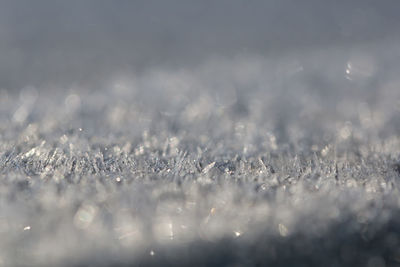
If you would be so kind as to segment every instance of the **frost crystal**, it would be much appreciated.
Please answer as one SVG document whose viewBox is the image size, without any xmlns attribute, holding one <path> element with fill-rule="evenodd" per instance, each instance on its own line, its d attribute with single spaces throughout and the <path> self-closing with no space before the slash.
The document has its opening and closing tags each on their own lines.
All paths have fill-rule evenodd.
<svg viewBox="0 0 400 267">
<path fill-rule="evenodd" d="M 172 69 L 155 69 L 138 74 L 133 81 L 122 79 L 96 90 L 46 92 L 45 88 L 24 88 L 20 94 L 0 90 L 0 265 L 9 266 L 137 266 L 157 265 L 240 266 L 301 266 L 305 265 L 328 266 L 383 266 L 396 263 L 400 258 L 399 250 L 400 230 L 399 226 L 400 124 L 399 116 L 400 83 L 396 73 L 386 73 L 381 67 L 392 57 L 379 50 L 373 59 L 363 54 L 338 62 L 335 56 L 328 57 L 322 69 L 312 67 L 319 64 L 320 55 L 310 52 L 302 57 L 276 62 L 248 57 L 207 62 L 181 71 Z"/>
</svg>

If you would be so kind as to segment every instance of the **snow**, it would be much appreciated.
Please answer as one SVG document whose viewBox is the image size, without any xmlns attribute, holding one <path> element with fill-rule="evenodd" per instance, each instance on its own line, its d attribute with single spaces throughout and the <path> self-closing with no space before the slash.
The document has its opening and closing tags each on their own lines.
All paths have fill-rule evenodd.
<svg viewBox="0 0 400 267">
<path fill-rule="evenodd" d="M 1 264 L 5 266 L 136 265 L 253 265 L 269 263 L 275 265 L 360 265 L 372 262 L 391 264 L 398 260 L 399 158 L 399 104 L 400 94 L 398 77 L 381 75 L 363 77 L 371 72 L 360 71 L 348 81 L 345 60 L 342 66 L 342 79 L 328 81 L 338 73 L 330 73 L 325 69 L 311 71 L 299 61 L 278 73 L 270 71 L 285 62 L 272 63 L 266 58 L 241 57 L 211 62 L 183 70 L 161 68 L 137 75 L 113 78 L 102 88 L 95 90 L 51 90 L 31 87 L 25 88 L 18 93 L 2 91 L 0 125 L 0 232 Z M 334 88 L 334 92 L 313 88 L 315 80 L 306 79 L 313 75 L 322 77 L 319 83 Z M 320 59 L 310 51 L 308 63 Z M 379 73 L 379 65 L 372 67 Z"/>
<path fill-rule="evenodd" d="M 246 2 L 241 0 L 199 1 L 195 3 L 183 1 L 86 1 L 0 1 L 0 168 L 0 266 L 396 266 L 400 264 L 400 136 L 400 71 L 399 24 L 396 1 L 352 1 L 330 3 L 312 0 L 298 2 L 289 0 Z"/>
</svg>

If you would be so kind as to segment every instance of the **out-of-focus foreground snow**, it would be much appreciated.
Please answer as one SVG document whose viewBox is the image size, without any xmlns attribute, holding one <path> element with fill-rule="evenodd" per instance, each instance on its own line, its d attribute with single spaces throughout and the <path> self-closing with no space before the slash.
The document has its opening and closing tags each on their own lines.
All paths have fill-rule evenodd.
<svg viewBox="0 0 400 267">
<path fill-rule="evenodd" d="M 350 50 L 336 46 L 298 51 L 274 58 L 244 53 L 232 58 L 218 57 L 187 68 L 152 68 L 138 74 L 125 72 L 108 79 L 100 88 L 84 89 L 74 86 L 66 89 L 26 87 L 19 91 L 0 91 L 0 266 L 116 266 L 133 265 L 252 266 L 256 265 L 317 266 L 395 266 L 400 263 L 400 195 L 399 191 L 400 159 L 400 81 L 398 76 L 400 51 L 394 42 L 377 42 L 367 47 L 353 46 Z"/>
</svg>

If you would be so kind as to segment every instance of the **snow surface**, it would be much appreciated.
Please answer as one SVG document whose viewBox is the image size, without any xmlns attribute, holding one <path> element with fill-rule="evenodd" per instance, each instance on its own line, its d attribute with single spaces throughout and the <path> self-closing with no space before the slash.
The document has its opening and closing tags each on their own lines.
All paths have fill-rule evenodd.
<svg viewBox="0 0 400 267">
<path fill-rule="evenodd" d="M 400 80 L 392 68 L 398 69 L 399 48 L 377 43 L 372 48 L 347 54 L 339 49 L 311 50 L 294 56 L 280 57 L 276 59 L 249 55 L 211 60 L 189 68 L 154 68 L 139 75 L 128 73 L 113 77 L 103 87 L 92 90 L 75 87 L 66 90 L 26 87 L 19 92 L 2 90 L 0 101 L 0 262 L 2 266 L 126 266 L 130 265 L 253 266 L 269 265 L 286 266 L 341 266 L 345 265 L 394 266 L 400 262 L 400 196 L 399 192 L 400 154 Z"/>
<path fill-rule="evenodd" d="M 266 1 L 225 0 L 109 1 L 0 0 L 0 266 L 368 266 L 400 266 L 400 39 L 399 0 L 371 1 L 270 0 Z"/>
</svg>

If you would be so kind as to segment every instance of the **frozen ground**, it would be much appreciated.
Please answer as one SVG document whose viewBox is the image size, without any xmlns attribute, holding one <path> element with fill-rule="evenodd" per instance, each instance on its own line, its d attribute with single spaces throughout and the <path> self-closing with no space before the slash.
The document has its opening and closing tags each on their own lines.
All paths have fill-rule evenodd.
<svg viewBox="0 0 400 267">
<path fill-rule="evenodd" d="M 161 1 L 53 1 L 0 1 L 0 266 L 348 266 L 400 266 L 400 63 L 398 1 L 357 1 L 282 0 L 256 1 L 229 0 L 191 2 L 177 0 Z"/>
<path fill-rule="evenodd" d="M 140 265 L 251 266 L 255 265 L 338 266 L 348 265 L 395 266 L 400 263 L 400 200 L 399 187 L 400 159 L 400 103 L 399 77 L 394 71 L 398 49 L 389 46 L 382 50 L 382 44 L 375 44 L 368 52 L 339 57 L 342 53 L 334 49 L 324 51 L 325 58 L 316 50 L 303 52 L 301 57 L 271 59 L 247 56 L 215 60 L 187 69 L 154 69 L 137 75 L 131 74 L 119 75 L 95 90 L 85 90 L 76 87 L 66 91 L 27 87 L 18 92 L 2 91 L 0 101 L 0 263 L 4 266 L 111 266 Z"/>
</svg>

